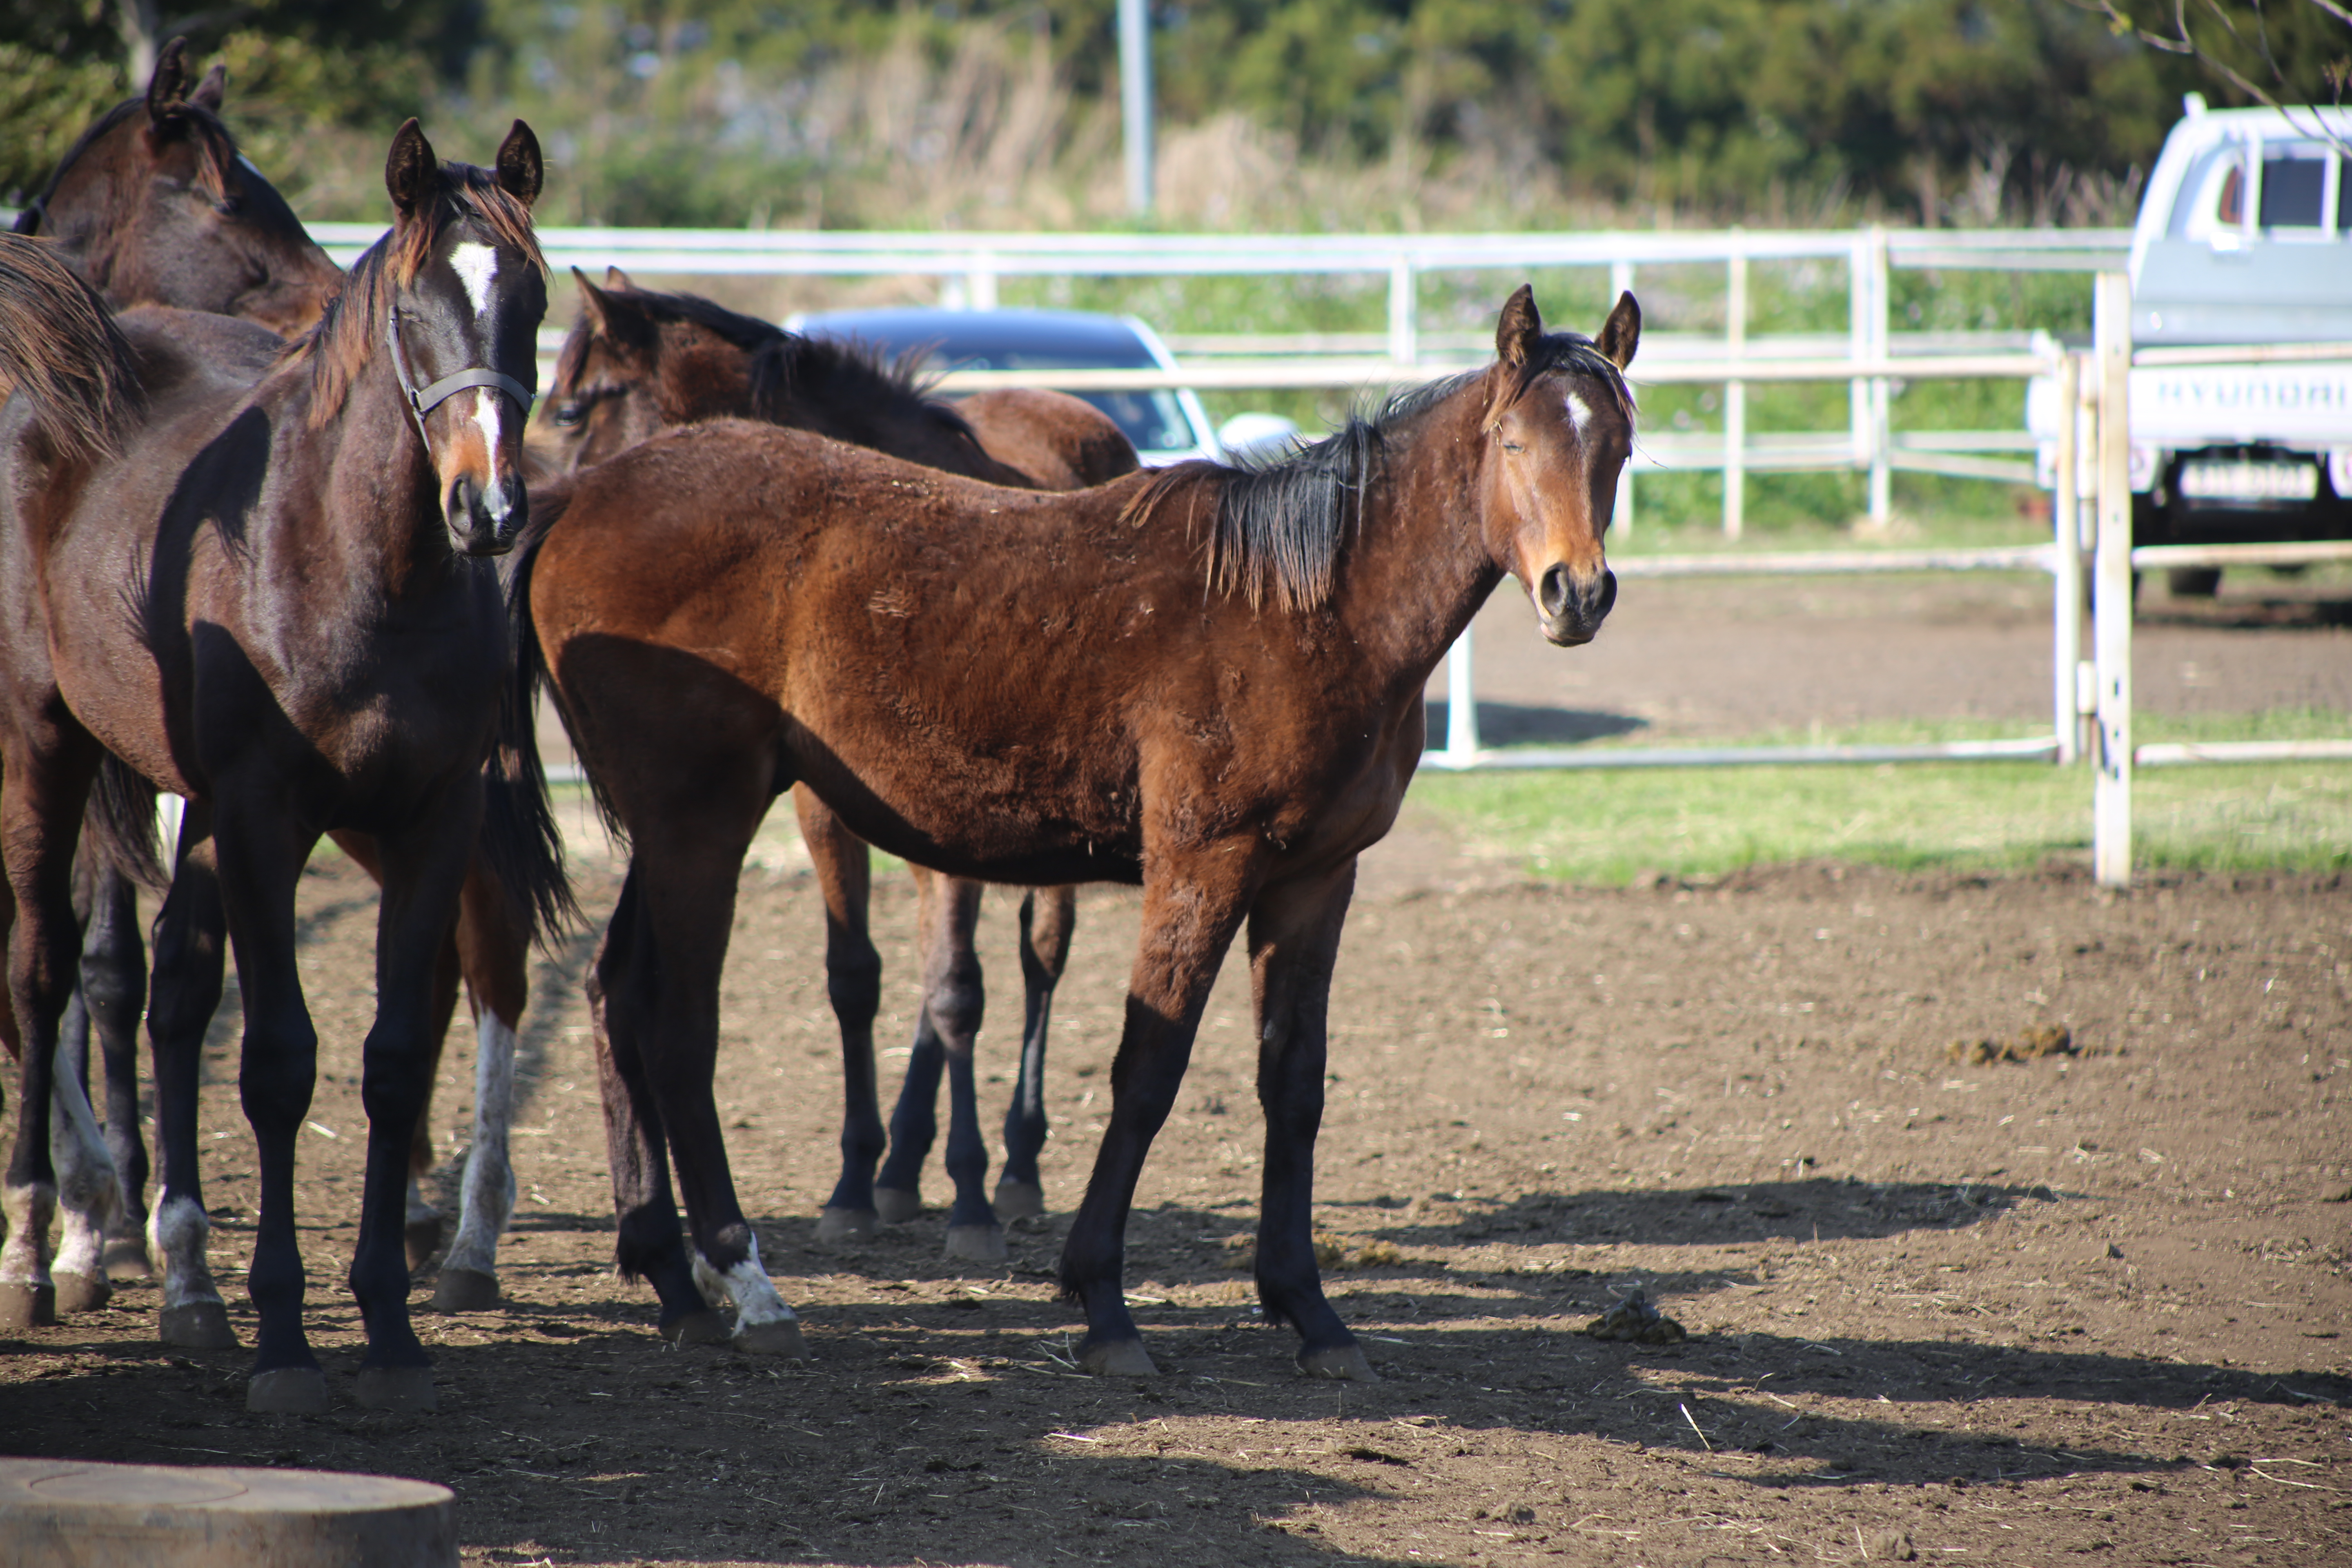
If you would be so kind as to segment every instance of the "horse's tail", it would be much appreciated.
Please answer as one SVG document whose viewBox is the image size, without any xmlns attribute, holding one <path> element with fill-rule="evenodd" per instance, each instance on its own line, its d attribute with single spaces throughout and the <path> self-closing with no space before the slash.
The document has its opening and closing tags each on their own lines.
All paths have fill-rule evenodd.
<svg viewBox="0 0 2352 1568">
<path fill-rule="evenodd" d="M 502 696 L 494 752 L 485 776 L 484 851 L 491 868 L 516 903 L 536 942 L 577 927 L 584 919 L 565 869 L 562 834 L 552 812 L 535 731 L 536 699 L 545 673 L 530 607 L 530 569 L 546 529 L 568 501 L 568 487 L 557 486 L 531 497 L 530 517 L 508 573 L 507 599 L 513 669 Z"/>
<path fill-rule="evenodd" d="M 47 243 L 14 234 L 0 234 L 0 395 L 12 387 L 26 397 L 41 429 L 58 450 L 74 457 L 93 457 L 117 450 L 142 402 L 134 351 L 114 323 L 101 297 L 64 265 Z"/>
<path fill-rule="evenodd" d="M 169 887 L 173 875 L 163 860 L 157 830 L 157 789 L 147 778 L 110 752 L 102 759 L 85 812 L 83 847 L 107 865 L 151 889 L 160 891 Z"/>
<path fill-rule="evenodd" d="M 513 701 L 527 711 L 533 710 L 541 689 L 550 689 L 558 717 L 579 752 L 578 733 L 571 715 L 563 706 L 560 690 L 548 688 L 546 668 L 530 604 L 530 586 L 538 552 L 568 510 L 572 495 L 572 476 L 566 475 L 544 491 L 532 491 L 530 518 L 511 555 L 509 579 L 509 614 L 517 647 Z M 625 846 L 629 836 L 601 778 L 583 764 L 583 774 L 600 820 L 614 845 Z"/>
</svg>

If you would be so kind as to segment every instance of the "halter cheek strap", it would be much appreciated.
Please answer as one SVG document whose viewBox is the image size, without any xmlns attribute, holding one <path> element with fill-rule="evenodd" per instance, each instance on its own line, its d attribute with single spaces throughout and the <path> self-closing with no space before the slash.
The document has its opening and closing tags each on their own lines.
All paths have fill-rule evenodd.
<svg viewBox="0 0 2352 1568">
<path fill-rule="evenodd" d="M 458 392 L 470 387 L 485 387 L 502 392 L 520 406 L 527 424 L 535 402 L 535 391 L 505 374 L 485 368 L 472 368 L 455 373 L 420 389 L 413 384 L 399 336 L 396 306 L 387 315 L 387 337 L 397 381 L 429 454 L 431 443 L 424 424 L 425 415 Z"/>
</svg>

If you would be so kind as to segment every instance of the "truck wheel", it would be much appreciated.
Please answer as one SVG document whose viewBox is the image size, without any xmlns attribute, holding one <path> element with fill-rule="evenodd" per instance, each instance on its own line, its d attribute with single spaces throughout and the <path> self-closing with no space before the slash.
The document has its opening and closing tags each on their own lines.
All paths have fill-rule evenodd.
<svg viewBox="0 0 2352 1568">
<path fill-rule="evenodd" d="M 2168 573 L 2168 584 L 2170 595 L 2176 598 L 2210 598 L 2216 595 L 2222 575 L 2221 568 L 2184 567 L 2169 569 Z"/>
</svg>

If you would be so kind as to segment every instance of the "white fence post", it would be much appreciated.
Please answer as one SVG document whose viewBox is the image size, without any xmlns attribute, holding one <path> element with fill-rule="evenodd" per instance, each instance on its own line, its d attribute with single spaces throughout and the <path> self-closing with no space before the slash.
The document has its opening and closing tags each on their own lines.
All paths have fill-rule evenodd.
<svg viewBox="0 0 2352 1568">
<path fill-rule="evenodd" d="M 1447 655 L 1447 715 L 1446 765 L 1466 769 L 1474 765 L 1480 745 L 1473 686 L 1473 627 L 1466 625 Z"/>
<path fill-rule="evenodd" d="M 2080 401 L 2080 364 L 2074 352 L 2061 350 L 2056 366 L 2057 401 L 2062 412 L 2056 444 L 2052 504 L 2053 639 L 2053 718 L 2060 765 L 2072 765 L 2083 754 L 2080 678 L 2083 608 L 2083 563 L 2078 520 L 2079 468 L 2077 408 Z"/>
<path fill-rule="evenodd" d="M 1634 524 L 1634 463 L 1630 456 L 1619 480 L 1612 523 L 1621 542 L 1631 539 Z M 1617 300 L 1633 289 L 1635 272 L 1633 263 L 1620 260 L 1611 263 L 1609 309 L 1613 310 Z"/>
<path fill-rule="evenodd" d="M 1391 359 L 1402 365 L 1414 364 L 1418 357 L 1417 329 L 1418 323 L 1417 275 L 1410 257 L 1400 253 L 1391 262 L 1389 305 L 1389 352 Z"/>
<path fill-rule="evenodd" d="M 2131 356 L 2129 279 L 2125 273 L 2098 273 L 2095 299 L 2095 339 L 2098 380 L 2096 509 L 2097 538 L 2094 606 L 2098 736 L 2094 807 L 2094 858 L 2095 881 L 2104 888 L 2127 888 L 2132 871 L 2131 772 L 2132 497 L 2129 474 L 2128 383 Z"/>
<path fill-rule="evenodd" d="M 1745 464 L 1747 438 L 1746 382 L 1735 379 L 1725 383 L 1725 421 L 1723 532 L 1727 539 L 1738 540 L 1744 533 Z M 1727 357 L 1736 370 L 1745 357 L 1748 311 L 1748 260 L 1743 245 L 1744 232 L 1736 226 L 1731 232 L 1735 249 L 1727 262 Z"/>
<path fill-rule="evenodd" d="M 1870 468 L 1869 514 L 1874 523 L 1882 526 L 1891 521 L 1890 384 L 1881 376 L 1869 382 L 1868 438 Z M 1867 323 L 1872 335 L 1869 358 L 1882 362 L 1891 354 L 1891 297 L 1888 243 L 1885 228 L 1874 226 L 1867 233 L 1865 248 L 1872 307 Z"/>
</svg>

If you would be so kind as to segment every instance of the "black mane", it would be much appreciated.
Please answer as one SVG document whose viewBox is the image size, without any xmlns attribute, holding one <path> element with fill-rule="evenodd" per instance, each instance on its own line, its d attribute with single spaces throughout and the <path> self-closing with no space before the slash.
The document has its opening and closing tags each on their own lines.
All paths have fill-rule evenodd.
<svg viewBox="0 0 2352 1568">
<path fill-rule="evenodd" d="M 1491 373 L 1482 368 L 1398 391 L 1369 415 L 1355 413 L 1333 436 L 1284 454 L 1227 465 L 1197 460 L 1165 470 L 1130 502 L 1127 515 L 1140 520 L 1189 480 L 1220 479 L 1208 565 L 1211 586 L 1220 592 L 1242 591 L 1255 608 L 1270 594 L 1286 609 L 1311 608 L 1328 599 L 1347 539 L 1360 525 L 1363 492 L 1379 475 L 1391 433 L 1398 426 L 1474 384 Z M 1507 406 L 1539 376 L 1554 369 L 1595 376 L 1610 388 L 1630 422 L 1634 405 L 1619 368 L 1580 333 L 1547 334 L 1523 365 L 1506 372 L 1514 382 L 1496 407 Z"/>
</svg>

